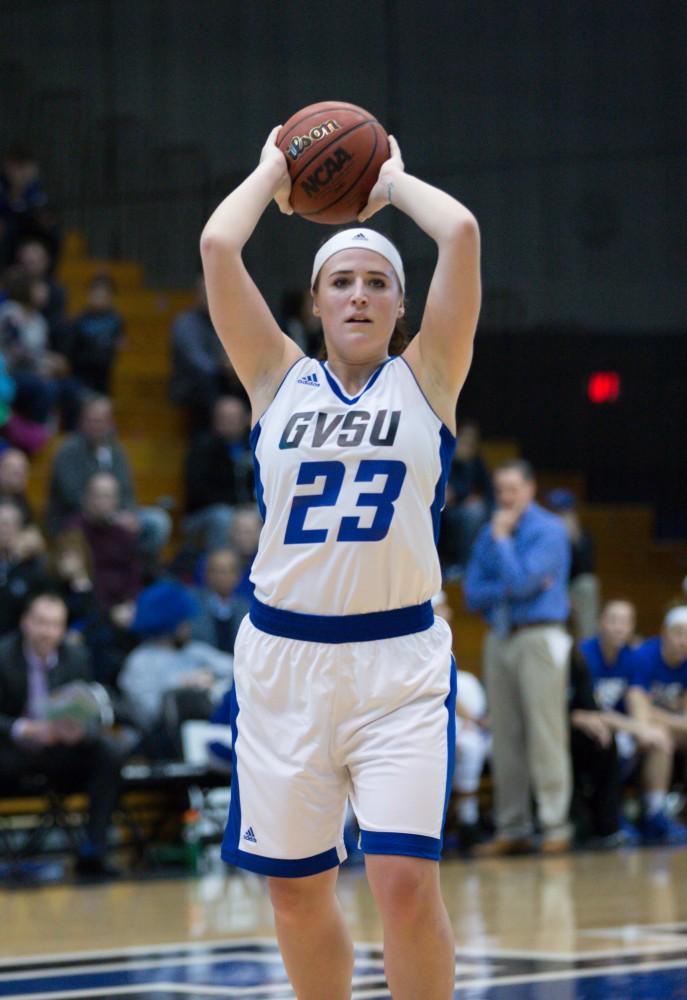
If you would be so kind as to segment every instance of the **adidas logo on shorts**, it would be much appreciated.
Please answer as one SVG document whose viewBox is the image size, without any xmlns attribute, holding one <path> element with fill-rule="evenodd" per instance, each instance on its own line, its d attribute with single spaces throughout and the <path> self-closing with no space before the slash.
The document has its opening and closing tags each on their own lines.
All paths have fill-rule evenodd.
<svg viewBox="0 0 687 1000">
<path fill-rule="evenodd" d="M 242 838 L 252 843 L 257 843 L 257 839 L 252 828 L 253 827 L 249 827 Z"/>
<path fill-rule="evenodd" d="M 311 374 L 297 379 L 297 383 L 300 384 L 307 385 L 311 387 L 319 387 L 320 385 L 317 375 L 317 373 L 311 373 Z"/>
</svg>

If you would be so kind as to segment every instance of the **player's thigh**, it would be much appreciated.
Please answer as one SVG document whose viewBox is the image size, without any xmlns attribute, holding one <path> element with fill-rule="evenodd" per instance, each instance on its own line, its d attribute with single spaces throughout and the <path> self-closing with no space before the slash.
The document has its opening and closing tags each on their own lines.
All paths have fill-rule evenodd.
<svg viewBox="0 0 687 1000">
<path fill-rule="evenodd" d="M 361 845 L 365 852 L 437 858 L 448 794 L 451 784 L 455 751 L 455 701 L 456 669 L 450 653 L 450 633 L 443 622 L 433 630 L 399 640 L 388 640 L 375 651 L 375 663 L 366 674 L 364 663 L 360 683 L 360 706 L 353 736 L 347 743 L 346 761 L 351 777 L 351 799 L 361 830 Z M 382 700 L 370 675 L 374 672 L 379 676 L 388 676 L 388 696 Z"/>
<path fill-rule="evenodd" d="M 237 638 L 231 709 L 233 740 L 232 800 L 223 851 L 226 859 L 237 863 L 254 861 L 266 875 L 310 875 L 338 864 L 345 856 L 341 834 L 348 787 L 348 772 L 331 760 L 327 706 L 334 696 L 335 663 L 327 647 L 314 643 L 302 643 L 262 633 L 244 619 Z M 268 865 L 261 857 L 303 862 L 292 866 Z"/>
</svg>

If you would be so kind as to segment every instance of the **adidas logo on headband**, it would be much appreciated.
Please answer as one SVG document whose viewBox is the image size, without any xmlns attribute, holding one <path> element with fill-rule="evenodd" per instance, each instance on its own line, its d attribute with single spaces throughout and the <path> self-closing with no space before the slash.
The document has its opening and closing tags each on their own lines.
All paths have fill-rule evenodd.
<svg viewBox="0 0 687 1000">
<path fill-rule="evenodd" d="M 405 292 L 405 276 L 402 262 L 399 252 L 389 240 L 376 230 L 368 229 L 354 230 L 350 229 L 336 233 L 319 248 L 315 257 L 311 277 L 311 289 L 315 283 L 320 270 L 325 262 L 334 254 L 346 249 L 355 248 L 361 241 L 369 244 L 365 249 L 377 252 L 391 264 L 397 276 L 402 292 Z"/>
</svg>

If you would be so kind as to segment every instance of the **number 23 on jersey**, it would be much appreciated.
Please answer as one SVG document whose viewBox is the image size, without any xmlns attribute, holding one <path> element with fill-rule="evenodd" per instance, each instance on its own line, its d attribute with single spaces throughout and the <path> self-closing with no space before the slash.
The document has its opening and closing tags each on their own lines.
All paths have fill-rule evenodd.
<svg viewBox="0 0 687 1000">
<path fill-rule="evenodd" d="M 357 467 L 354 479 L 356 483 L 371 483 L 378 477 L 383 477 L 383 488 L 377 492 L 360 491 L 356 501 L 356 508 L 374 508 L 374 518 L 368 527 L 360 527 L 360 516 L 345 516 L 332 519 L 332 529 L 322 528 L 305 528 L 305 522 L 309 509 L 315 507 L 336 507 L 344 480 L 346 467 L 342 461 L 307 461 L 300 464 L 296 481 L 297 485 L 312 485 L 320 478 L 324 480 L 321 492 L 297 495 L 293 499 L 284 537 L 284 545 L 325 542 L 330 530 L 337 530 L 336 542 L 370 542 L 382 540 L 387 534 L 395 512 L 394 503 L 399 497 L 406 474 L 406 464 L 400 461 L 386 460 L 362 460 Z"/>
</svg>

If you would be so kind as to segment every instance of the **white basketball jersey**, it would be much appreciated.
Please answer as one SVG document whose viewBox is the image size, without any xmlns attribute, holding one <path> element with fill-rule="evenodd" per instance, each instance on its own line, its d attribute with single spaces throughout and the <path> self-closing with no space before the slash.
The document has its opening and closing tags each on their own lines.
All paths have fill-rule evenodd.
<svg viewBox="0 0 687 1000">
<path fill-rule="evenodd" d="M 442 588 L 436 546 L 439 521 L 455 439 L 429 406 L 405 360 L 396 356 L 380 366 L 357 397 L 350 398 L 325 363 L 303 357 L 289 369 L 275 397 L 254 428 L 251 437 L 255 457 L 257 498 L 265 521 L 251 575 L 258 601 L 282 610 L 315 615 L 348 615 L 391 610 L 423 604 Z"/>
</svg>

